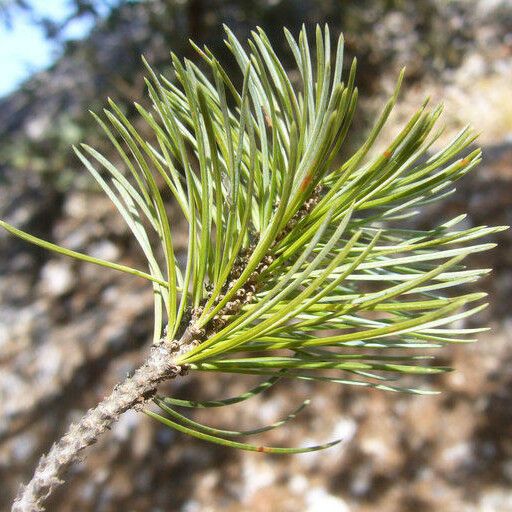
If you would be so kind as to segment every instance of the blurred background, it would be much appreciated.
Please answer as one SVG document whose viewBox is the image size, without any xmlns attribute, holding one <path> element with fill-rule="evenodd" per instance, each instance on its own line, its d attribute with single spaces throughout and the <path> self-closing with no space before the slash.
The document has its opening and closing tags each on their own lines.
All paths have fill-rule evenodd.
<svg viewBox="0 0 512 512">
<path fill-rule="evenodd" d="M 445 103 L 444 123 L 450 136 L 469 121 L 479 132 L 485 162 L 459 185 L 457 193 L 413 221 L 422 228 L 468 211 L 467 225 L 512 223 L 512 1 L 508 0 L 425 0 L 420 2 L 393 0 L 144 0 L 0 0 L 0 219 L 72 249 L 137 266 L 143 262 L 118 215 L 73 156 L 69 145 L 83 140 L 109 154 L 109 144 L 101 137 L 87 109 L 100 111 L 108 96 L 121 103 L 134 123 L 140 125 L 131 102 L 146 104 L 141 53 L 157 70 L 168 74 L 169 50 L 195 60 L 188 38 L 224 56 L 222 22 L 244 40 L 255 26 L 263 27 L 289 67 L 292 61 L 282 31 L 283 24 L 296 34 L 302 24 L 329 23 L 333 35 L 346 34 L 347 59 L 358 56 L 361 99 L 350 145 L 357 145 L 392 87 L 401 66 L 408 66 L 400 101 L 383 137 L 391 136 L 426 96 Z M 495 270 L 479 287 L 489 293 L 491 306 L 471 322 L 492 326 L 476 345 L 446 348 L 439 355 L 441 363 L 455 366 L 459 370 L 428 383 L 444 392 L 434 397 L 404 396 L 377 391 L 300 383 L 278 385 L 260 399 L 196 418 L 223 427 L 249 427 L 278 418 L 312 393 L 318 397 L 291 425 L 263 437 L 262 444 L 310 444 L 343 437 L 343 444 L 327 451 L 292 457 L 271 456 L 226 450 L 176 434 L 139 413 L 128 412 L 69 475 L 69 480 L 50 501 L 48 511 L 276 511 L 346 512 L 512 511 L 512 275 L 511 232 L 495 238 L 501 245 L 489 254 L 472 262 Z M 0 233 L 0 509 L 7 510 L 19 483 L 29 477 L 38 458 L 85 409 L 96 404 L 119 380 L 141 363 L 146 352 L 152 324 L 151 288 L 140 280 L 57 257 Z M 249 388 L 255 381 L 194 375 L 175 384 L 171 393 L 193 397 L 226 397 Z M 176 242 L 185 250 L 186 232 Z"/>
</svg>

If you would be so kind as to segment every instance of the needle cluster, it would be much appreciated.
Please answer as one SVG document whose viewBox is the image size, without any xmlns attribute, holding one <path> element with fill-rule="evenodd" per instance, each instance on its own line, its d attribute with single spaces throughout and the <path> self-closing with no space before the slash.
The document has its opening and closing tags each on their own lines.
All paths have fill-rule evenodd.
<svg viewBox="0 0 512 512">
<path fill-rule="evenodd" d="M 442 131 L 435 128 L 442 109 L 423 104 L 382 152 L 373 148 L 396 102 L 403 74 L 361 146 L 346 159 L 339 156 L 355 113 L 358 94 L 355 84 L 356 60 L 344 71 L 342 36 L 332 49 L 329 29 L 317 28 L 312 52 L 305 28 L 296 39 L 285 30 L 301 83 L 292 82 L 263 30 L 254 31 L 245 49 L 228 28 L 226 43 L 240 70 L 240 87 L 208 49 L 195 47 L 204 67 L 172 55 L 172 78 L 159 77 L 148 67 L 147 88 L 152 108 L 135 105 L 151 136 L 145 138 L 112 100 L 102 116 L 94 115 L 119 155 L 115 162 L 85 144 L 74 151 L 117 208 L 147 259 L 147 269 L 140 270 L 71 251 L 36 238 L 2 222 L 10 232 L 59 253 L 148 279 L 154 290 L 154 343 L 163 338 L 177 349 L 185 331 L 189 348 L 173 362 L 194 372 L 253 374 L 269 379 L 243 395 L 224 400 L 199 402 L 160 397 L 155 400 L 165 414 L 147 413 L 174 428 L 203 439 L 242 449 L 290 453 L 329 446 L 302 448 L 264 448 L 231 440 L 232 436 L 254 434 L 279 426 L 295 417 L 297 410 L 276 424 L 249 431 L 221 430 L 197 423 L 175 410 L 179 407 L 219 407 L 242 401 L 266 390 L 280 378 L 316 380 L 395 391 L 428 392 L 400 384 L 400 376 L 443 373 L 449 369 L 432 363 L 432 349 L 470 341 L 478 329 L 461 327 L 456 322 L 481 311 L 483 293 L 466 293 L 462 285 L 476 281 L 489 270 L 466 268 L 465 258 L 494 246 L 480 241 L 503 227 L 463 227 L 463 215 L 426 230 L 406 228 L 404 220 L 432 202 L 450 195 L 455 182 L 480 164 L 481 150 L 469 148 L 476 138 L 469 128 L 462 129 L 442 150 L 431 151 Z M 178 258 L 174 246 L 176 220 L 168 214 L 171 200 L 188 226 L 188 248 L 184 263 Z"/>
</svg>

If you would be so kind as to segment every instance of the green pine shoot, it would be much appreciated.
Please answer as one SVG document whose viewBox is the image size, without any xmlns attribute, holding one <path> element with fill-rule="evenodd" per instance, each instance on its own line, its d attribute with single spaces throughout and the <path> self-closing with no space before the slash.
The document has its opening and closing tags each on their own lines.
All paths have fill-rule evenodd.
<svg viewBox="0 0 512 512">
<path fill-rule="evenodd" d="M 468 127 L 460 131 L 445 148 L 432 155 L 429 151 L 441 132 L 434 129 L 442 109 L 422 105 L 382 153 L 375 155 L 371 151 L 396 102 L 403 74 L 363 144 L 348 159 L 339 158 L 356 110 L 355 60 L 347 71 L 343 69 L 343 38 L 333 49 L 328 28 L 316 30 L 315 47 L 311 52 L 305 28 L 297 39 L 285 31 L 302 83 L 292 83 L 263 30 L 254 31 L 246 49 L 227 28 L 227 44 L 241 71 L 234 80 L 209 50 L 194 46 L 208 71 L 206 75 L 193 62 L 172 56 L 173 79 L 158 76 L 148 67 L 147 86 L 152 109 L 135 106 L 154 136 L 146 141 L 113 101 L 97 121 L 119 155 L 119 167 L 87 144 L 74 150 L 125 220 L 148 262 L 144 270 L 102 260 L 43 241 L 2 222 L 2 226 L 15 235 L 52 251 L 148 280 L 154 291 L 154 339 L 179 340 L 186 328 L 194 336 L 194 347 L 176 361 L 193 371 L 261 375 L 265 382 L 238 397 L 200 402 L 161 397 L 155 400 L 163 413 L 146 412 L 166 425 L 202 439 L 242 449 L 278 453 L 294 453 L 324 448 L 333 444 L 303 448 L 273 448 L 243 443 L 230 438 L 261 433 L 291 421 L 306 403 L 277 423 L 245 432 L 213 428 L 189 419 L 175 409 L 229 406 L 264 392 L 279 379 L 305 379 L 413 393 L 429 393 L 398 381 L 400 376 L 437 374 L 450 369 L 433 364 L 431 349 L 470 341 L 480 329 L 461 328 L 455 323 L 482 310 L 484 293 L 467 293 L 462 286 L 477 280 L 489 270 L 468 268 L 464 261 L 469 255 L 490 249 L 495 245 L 478 241 L 505 228 L 499 227 L 460 228 L 464 215 L 425 231 L 404 227 L 404 219 L 417 214 L 421 207 L 452 193 L 454 183 L 480 164 L 481 150 L 468 148 L 476 138 Z M 167 213 L 172 200 L 188 223 L 189 244 L 185 264 L 179 263 L 173 241 L 177 220 Z"/>
</svg>

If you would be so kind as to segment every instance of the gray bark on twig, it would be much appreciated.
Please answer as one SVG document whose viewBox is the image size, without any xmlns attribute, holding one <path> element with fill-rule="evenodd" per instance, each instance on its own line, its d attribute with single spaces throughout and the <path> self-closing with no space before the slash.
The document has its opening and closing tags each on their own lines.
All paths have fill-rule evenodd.
<svg viewBox="0 0 512 512">
<path fill-rule="evenodd" d="M 175 364 L 176 358 L 190 348 L 188 344 L 190 336 L 187 332 L 179 342 L 180 349 L 176 352 L 176 342 L 161 341 L 153 346 L 145 363 L 136 370 L 134 374 L 116 386 L 110 395 L 93 408 L 89 409 L 78 423 L 72 425 L 64 436 L 52 446 L 49 452 L 41 458 L 30 482 L 21 487 L 12 508 L 12 512 L 39 512 L 44 510 L 44 502 L 58 485 L 63 483 L 62 477 L 69 466 L 78 459 L 82 450 L 95 443 L 101 434 L 117 421 L 121 414 L 132 408 L 139 407 L 154 396 L 158 384 L 182 374 L 185 369 Z"/>
</svg>

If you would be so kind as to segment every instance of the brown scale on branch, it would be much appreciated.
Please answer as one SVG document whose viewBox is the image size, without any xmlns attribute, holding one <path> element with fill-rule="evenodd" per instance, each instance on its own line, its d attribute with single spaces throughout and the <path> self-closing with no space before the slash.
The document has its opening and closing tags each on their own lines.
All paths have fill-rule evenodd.
<svg viewBox="0 0 512 512">
<path fill-rule="evenodd" d="M 300 207 L 284 228 L 278 235 L 274 245 L 282 240 L 294 229 L 296 225 L 310 213 L 319 202 L 322 199 L 323 189 L 322 185 L 317 185 L 314 189 L 311 195 L 307 201 Z"/>
<path fill-rule="evenodd" d="M 191 318 L 188 330 L 193 337 L 193 344 L 197 345 L 207 339 L 209 335 L 220 330 L 229 322 L 230 318 L 238 313 L 244 305 L 252 302 L 257 290 L 257 279 L 260 273 L 264 271 L 273 260 L 272 255 L 266 255 L 251 274 L 243 286 L 238 289 L 234 296 L 215 316 L 204 328 L 198 328 L 196 324 L 197 320 L 202 313 L 204 305 L 211 296 L 212 291 L 209 291 L 199 307 L 192 309 L 190 313 Z M 225 286 L 221 293 L 215 302 L 217 304 L 232 288 L 246 267 L 251 253 L 255 247 L 252 246 L 247 249 L 238 257 L 228 278 Z"/>
<path fill-rule="evenodd" d="M 252 303 L 258 290 L 259 277 L 271 264 L 274 260 L 273 250 L 276 244 L 287 236 L 301 220 L 307 216 L 319 202 L 322 196 L 322 186 L 318 185 L 313 191 L 309 199 L 301 206 L 283 229 L 269 249 L 268 254 L 264 256 L 247 280 L 237 291 L 235 295 L 215 316 L 204 328 L 198 328 L 196 323 L 203 311 L 204 305 L 210 299 L 213 287 L 207 284 L 207 293 L 200 306 L 188 311 L 189 319 L 188 330 L 193 337 L 192 344 L 197 345 L 203 342 L 212 334 L 219 331 L 227 325 L 232 317 L 241 311 L 243 306 Z M 215 300 L 216 305 L 231 290 L 247 266 L 251 255 L 255 250 L 258 237 L 253 234 L 249 237 L 254 241 L 246 248 L 242 249 L 235 262 L 221 293 Z"/>
</svg>

